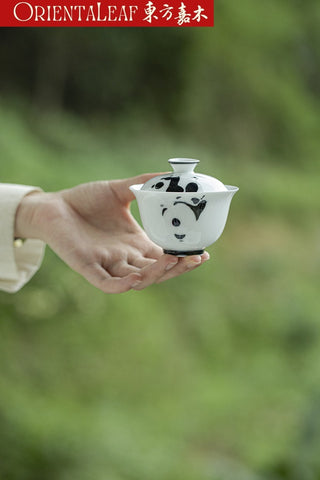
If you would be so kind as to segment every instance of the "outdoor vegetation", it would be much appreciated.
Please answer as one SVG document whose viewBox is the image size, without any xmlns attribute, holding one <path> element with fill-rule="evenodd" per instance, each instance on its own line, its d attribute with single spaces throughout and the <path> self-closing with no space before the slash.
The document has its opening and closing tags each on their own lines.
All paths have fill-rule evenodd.
<svg viewBox="0 0 320 480">
<path fill-rule="evenodd" d="M 320 5 L 319 1 L 273 0 L 266 2 L 225 0 L 215 4 L 215 27 L 198 29 L 70 29 L 0 29 L 0 181 L 37 185 L 50 192 L 92 180 L 123 178 L 168 168 L 167 158 L 181 156 L 201 159 L 197 170 L 241 188 L 233 199 L 226 228 L 218 242 L 207 249 L 212 259 L 196 271 L 139 292 L 132 291 L 119 295 L 104 295 L 71 270 L 48 248 L 40 272 L 17 294 L 0 293 L 0 480 L 320 480 L 320 197 L 319 193 L 320 149 L 319 97 L 320 93 Z M 137 205 L 133 201 L 132 211 L 138 219 Z"/>
</svg>

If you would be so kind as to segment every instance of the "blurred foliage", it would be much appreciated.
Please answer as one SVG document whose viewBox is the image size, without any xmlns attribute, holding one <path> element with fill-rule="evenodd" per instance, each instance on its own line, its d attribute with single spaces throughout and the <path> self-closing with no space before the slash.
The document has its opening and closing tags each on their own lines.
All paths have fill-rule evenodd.
<svg viewBox="0 0 320 480">
<path fill-rule="evenodd" d="M 223 238 L 209 248 L 213 260 L 191 273 L 145 290 L 118 295 L 104 295 L 67 267 L 48 249 L 39 273 L 16 295 L 0 293 L 0 480 L 208 480 L 320 480 L 320 352 L 319 149 L 319 2 L 298 0 L 261 2 L 224 0 L 216 3 L 216 27 L 210 29 L 0 29 L 0 125 L 0 181 L 39 185 L 50 191 L 101 178 L 120 178 L 165 168 L 166 159 L 176 155 L 200 158 L 199 170 L 241 188 L 233 201 Z"/>
<path fill-rule="evenodd" d="M 20 105 L 19 110 L 2 102 L 0 109 L 0 144 L 2 159 L 1 178 L 9 182 L 40 184 L 47 191 L 101 178 L 117 178 L 155 169 L 175 152 L 197 152 L 202 161 L 199 169 L 241 188 L 231 207 L 230 217 L 223 238 L 209 249 L 213 259 L 195 272 L 143 291 L 116 296 L 102 294 L 69 269 L 48 249 L 43 266 L 31 282 L 15 295 L 1 293 L 0 350 L 0 478 L 5 480 L 64 479 L 157 480 L 318 480 L 320 476 L 319 455 L 320 438 L 319 413 L 320 318 L 319 289 L 319 224 L 313 220 L 319 217 L 318 178 L 308 171 L 277 164 L 239 163 L 237 158 L 219 158 L 192 139 L 183 139 L 159 133 L 148 141 L 126 131 L 126 141 L 118 142 L 124 132 L 97 133 L 92 121 L 57 113 L 37 115 Z"/>
<path fill-rule="evenodd" d="M 318 0 L 270 0 L 266 2 L 225 0 L 216 4 L 216 26 L 212 29 L 113 28 L 79 29 L 58 28 L 52 29 L 0 29 L 0 43 L 11 47 L 0 49 L 0 63 L 7 66 L 1 72 L 0 89 L 25 95 L 34 106 L 41 110 L 65 108 L 78 113 L 101 115 L 108 124 L 119 118 L 140 116 L 147 119 L 152 113 L 161 123 L 186 135 L 190 134 L 210 148 L 218 149 L 221 154 L 234 154 L 254 158 L 259 155 L 267 159 L 279 155 L 289 163 L 301 164 L 311 163 L 318 157 L 320 133 L 319 120 L 320 48 L 320 5 Z"/>
</svg>

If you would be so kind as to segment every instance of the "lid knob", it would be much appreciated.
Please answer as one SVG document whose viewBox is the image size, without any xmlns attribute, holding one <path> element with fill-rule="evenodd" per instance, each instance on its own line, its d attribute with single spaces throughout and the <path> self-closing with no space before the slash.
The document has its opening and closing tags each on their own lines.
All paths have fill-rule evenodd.
<svg viewBox="0 0 320 480">
<path fill-rule="evenodd" d="M 200 161 L 196 159 L 184 158 L 173 158 L 168 160 L 168 161 L 171 165 L 175 173 L 192 173 L 194 169 L 199 162 Z"/>
</svg>

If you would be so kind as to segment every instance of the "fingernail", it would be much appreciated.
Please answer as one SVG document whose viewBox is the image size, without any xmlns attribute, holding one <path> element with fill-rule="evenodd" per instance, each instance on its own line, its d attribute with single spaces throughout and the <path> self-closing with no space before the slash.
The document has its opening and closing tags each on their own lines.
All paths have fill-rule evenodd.
<svg viewBox="0 0 320 480">
<path fill-rule="evenodd" d="M 166 271 L 170 270 L 172 268 L 176 265 L 177 265 L 178 262 L 176 261 L 174 262 L 172 262 L 168 264 L 165 268 Z"/>
<path fill-rule="evenodd" d="M 210 254 L 207 252 L 206 252 L 202 255 L 202 259 L 205 261 L 209 260 L 210 258 Z"/>
<path fill-rule="evenodd" d="M 199 264 L 200 262 L 201 264 L 201 257 L 199 256 L 197 256 L 193 258 L 188 260 L 187 263 L 187 268 L 191 268 Z"/>
<path fill-rule="evenodd" d="M 135 288 L 141 285 L 142 281 L 141 280 L 139 281 L 134 282 L 131 286 L 131 288 Z"/>
</svg>

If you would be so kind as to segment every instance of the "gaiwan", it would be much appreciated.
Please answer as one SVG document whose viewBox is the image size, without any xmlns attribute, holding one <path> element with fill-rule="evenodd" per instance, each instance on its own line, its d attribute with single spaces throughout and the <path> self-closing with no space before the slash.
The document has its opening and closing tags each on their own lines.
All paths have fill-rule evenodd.
<svg viewBox="0 0 320 480">
<path fill-rule="evenodd" d="M 199 160 L 184 158 L 176 158 L 168 160 L 173 168 L 173 172 L 152 178 L 144 184 L 132 185 L 130 188 L 136 197 L 143 226 L 149 238 L 163 249 L 165 253 L 180 256 L 202 254 L 204 249 L 216 241 L 221 235 L 225 226 L 232 198 L 239 188 L 235 186 L 225 185 L 216 178 L 194 172 Z"/>
</svg>

